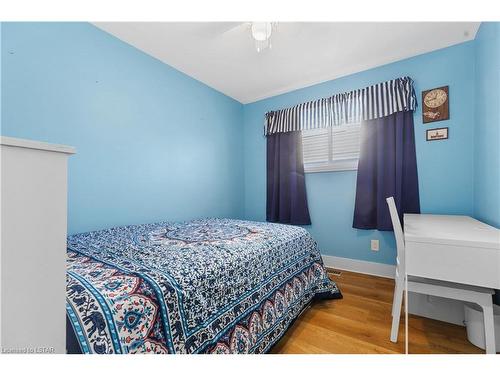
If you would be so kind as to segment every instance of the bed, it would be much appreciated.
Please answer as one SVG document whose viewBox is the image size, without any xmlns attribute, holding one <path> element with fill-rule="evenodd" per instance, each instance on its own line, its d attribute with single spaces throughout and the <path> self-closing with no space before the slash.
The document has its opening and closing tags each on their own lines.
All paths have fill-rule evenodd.
<svg viewBox="0 0 500 375">
<path fill-rule="evenodd" d="M 67 265 L 67 345 L 69 353 L 265 353 L 283 336 L 287 329 L 312 300 L 320 298 L 341 298 L 341 292 L 328 277 L 315 242 L 305 229 L 296 226 L 226 219 L 204 219 L 180 223 L 163 222 L 151 224 L 126 226 L 68 236 Z"/>
</svg>

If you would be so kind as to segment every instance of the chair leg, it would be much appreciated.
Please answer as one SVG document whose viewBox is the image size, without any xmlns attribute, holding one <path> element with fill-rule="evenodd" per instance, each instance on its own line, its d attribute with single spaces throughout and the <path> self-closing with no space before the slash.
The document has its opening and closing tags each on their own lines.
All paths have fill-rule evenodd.
<svg viewBox="0 0 500 375">
<path fill-rule="evenodd" d="M 397 342 L 398 336 L 399 327 L 401 310 L 402 301 L 403 297 L 404 287 L 403 283 L 397 281 L 393 301 L 393 314 L 392 321 L 391 336 L 390 340 L 395 343 Z"/>
<path fill-rule="evenodd" d="M 393 295 L 393 302 L 392 307 L 391 316 L 394 316 L 395 308 L 396 304 L 395 303 L 396 300 L 395 297 L 397 293 L 398 289 L 398 281 L 396 281 L 395 284 Z"/>
<path fill-rule="evenodd" d="M 495 343 L 495 337 L 494 316 L 492 303 L 490 300 L 489 304 L 480 306 L 483 308 L 484 322 L 485 335 L 486 353 L 488 354 L 496 354 Z"/>
</svg>

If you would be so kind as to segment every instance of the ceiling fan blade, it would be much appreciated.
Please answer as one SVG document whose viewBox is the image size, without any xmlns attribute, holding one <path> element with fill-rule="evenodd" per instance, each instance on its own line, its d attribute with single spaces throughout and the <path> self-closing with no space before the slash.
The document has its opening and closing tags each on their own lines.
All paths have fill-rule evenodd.
<svg viewBox="0 0 500 375">
<path fill-rule="evenodd" d="M 241 22 L 206 22 L 204 23 L 200 23 L 200 27 L 197 29 L 197 33 L 206 37 L 212 38 L 216 38 L 225 35 L 236 32 L 242 28 L 246 24 Z"/>
</svg>

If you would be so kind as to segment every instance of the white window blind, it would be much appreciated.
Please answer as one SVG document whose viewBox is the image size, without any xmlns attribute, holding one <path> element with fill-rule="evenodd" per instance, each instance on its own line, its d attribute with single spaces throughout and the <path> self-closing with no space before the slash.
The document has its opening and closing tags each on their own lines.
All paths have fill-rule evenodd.
<svg viewBox="0 0 500 375">
<path fill-rule="evenodd" d="M 320 172 L 329 171 L 356 170 L 359 157 L 360 141 L 360 124 L 349 124 L 345 125 L 318 129 L 307 130 L 302 132 L 303 150 L 304 164 L 305 172 Z"/>
</svg>

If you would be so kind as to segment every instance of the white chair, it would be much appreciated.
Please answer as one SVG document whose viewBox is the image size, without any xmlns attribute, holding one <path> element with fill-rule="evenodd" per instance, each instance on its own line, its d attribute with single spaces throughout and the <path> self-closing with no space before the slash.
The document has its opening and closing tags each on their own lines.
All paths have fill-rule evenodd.
<svg viewBox="0 0 500 375">
<path fill-rule="evenodd" d="M 493 289 L 472 286 L 424 278 L 409 276 L 407 282 L 407 291 L 470 302 L 475 303 L 482 307 L 484 315 L 486 348 L 487 353 L 495 353 L 494 324 L 492 295 L 495 293 Z M 393 197 L 386 198 L 388 204 L 397 247 L 397 258 L 396 265 L 395 286 L 392 311 L 392 317 L 391 342 L 397 342 L 403 295 L 405 288 L 405 246 L 403 232 L 395 203 Z"/>
</svg>

